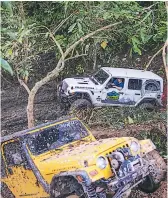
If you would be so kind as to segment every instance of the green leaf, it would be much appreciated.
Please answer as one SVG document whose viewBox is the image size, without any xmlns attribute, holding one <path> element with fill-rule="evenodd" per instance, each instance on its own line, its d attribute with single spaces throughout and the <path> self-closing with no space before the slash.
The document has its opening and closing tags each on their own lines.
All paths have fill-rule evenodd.
<svg viewBox="0 0 168 198">
<path fill-rule="evenodd" d="M 6 9 L 7 9 L 11 16 L 13 15 L 12 4 L 10 1 L 3 1 L 3 3 Z"/>
<path fill-rule="evenodd" d="M 75 23 L 68 28 L 68 33 L 71 33 L 74 29 L 76 25 L 76 23 Z"/>
<path fill-rule="evenodd" d="M 7 52 L 8 55 L 11 56 L 13 52 L 11 47 Z"/>
<path fill-rule="evenodd" d="M 140 56 L 142 54 L 140 48 L 135 44 L 134 43 L 133 48 L 134 52 L 137 52 Z"/>
<path fill-rule="evenodd" d="M 0 57 L 1 63 L 1 65 L 0 66 L 6 71 L 12 75 L 14 74 L 12 67 L 10 66 L 8 62 Z"/>
<path fill-rule="evenodd" d="M 149 16 L 150 15 L 152 11 L 149 11 L 146 15 L 141 22 L 145 21 Z"/>
<path fill-rule="evenodd" d="M 7 35 L 9 35 L 9 36 L 12 40 L 16 40 L 17 38 L 17 32 L 9 32 L 8 30 Z"/>
<path fill-rule="evenodd" d="M 134 35 L 132 38 L 132 42 L 135 43 L 140 44 L 140 41 L 138 39 L 138 37 L 137 39 Z"/>
<path fill-rule="evenodd" d="M 80 33 L 83 33 L 82 28 L 82 26 L 78 21 L 77 26 L 78 24 L 78 29 Z"/>
<path fill-rule="evenodd" d="M 144 29 L 141 29 L 140 33 L 141 37 L 143 43 L 145 43 L 145 38 Z"/>
<path fill-rule="evenodd" d="M 128 122 L 129 124 L 133 124 L 134 122 L 134 121 L 129 115 L 128 118 Z"/>
<path fill-rule="evenodd" d="M 160 23 L 167 25 L 168 25 L 168 22 L 164 21 L 160 21 Z"/>
<path fill-rule="evenodd" d="M 134 36 L 130 39 L 132 39 L 133 48 L 134 52 L 139 53 L 137 54 L 141 55 L 141 51 L 138 45 L 139 43 L 140 45 L 140 41 Z"/>
</svg>

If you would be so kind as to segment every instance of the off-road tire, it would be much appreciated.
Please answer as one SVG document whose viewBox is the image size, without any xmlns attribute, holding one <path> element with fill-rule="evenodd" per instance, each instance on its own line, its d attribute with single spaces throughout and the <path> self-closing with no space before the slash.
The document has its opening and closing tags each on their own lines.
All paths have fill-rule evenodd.
<svg viewBox="0 0 168 198">
<path fill-rule="evenodd" d="M 69 197 L 73 195 L 75 195 L 75 188 L 73 192 L 70 191 L 72 190 L 70 186 L 75 182 L 75 185 L 77 185 L 77 189 L 83 191 L 81 187 L 82 186 L 78 186 L 78 182 L 72 177 L 56 177 L 58 178 L 53 178 L 53 179 L 50 185 L 50 198 L 65 198 Z M 55 191 L 58 195 L 55 196 Z"/>
<path fill-rule="evenodd" d="M 77 114 L 75 113 L 82 110 L 86 110 L 91 108 L 92 106 L 91 102 L 86 99 L 78 99 L 74 101 L 71 105 L 69 110 L 69 114 L 73 114 L 71 115 Z"/>
<path fill-rule="evenodd" d="M 143 102 L 145 103 L 140 104 L 139 107 L 144 110 L 147 111 L 151 112 L 155 110 L 156 110 L 156 106 L 154 104 L 147 102 Z"/>
<path fill-rule="evenodd" d="M 76 109 L 78 110 L 81 109 L 90 108 L 92 106 L 90 102 L 86 99 L 78 99 L 72 103 L 70 109 L 70 111 L 72 111 Z"/>
<path fill-rule="evenodd" d="M 152 193 L 156 191 L 159 187 L 162 180 L 163 181 L 165 179 L 166 173 L 166 164 L 164 160 L 155 149 L 147 154 L 147 159 L 150 160 L 154 160 L 154 169 L 152 173 L 151 173 L 147 176 L 145 181 L 139 185 L 139 189 L 144 192 L 147 193 Z"/>
<path fill-rule="evenodd" d="M 10 190 L 6 184 L 2 182 L 1 185 L 1 197 L 4 198 L 15 198 L 15 197 Z"/>
</svg>

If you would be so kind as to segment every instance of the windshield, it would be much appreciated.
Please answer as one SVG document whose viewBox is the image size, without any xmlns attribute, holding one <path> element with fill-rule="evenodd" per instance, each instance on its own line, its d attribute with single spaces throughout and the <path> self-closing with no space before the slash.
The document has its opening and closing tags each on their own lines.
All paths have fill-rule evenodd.
<svg viewBox="0 0 168 198">
<path fill-rule="evenodd" d="M 71 120 L 51 127 L 43 130 L 39 132 L 32 134 L 29 135 L 27 141 L 28 146 L 30 150 L 34 155 L 38 155 L 53 149 L 55 149 L 59 148 L 59 147 L 77 140 L 79 140 L 89 135 L 86 129 L 79 120 Z"/>
<path fill-rule="evenodd" d="M 93 76 L 96 80 L 98 82 L 101 84 L 102 84 L 107 80 L 109 76 L 104 70 L 101 69 L 94 75 Z"/>
</svg>

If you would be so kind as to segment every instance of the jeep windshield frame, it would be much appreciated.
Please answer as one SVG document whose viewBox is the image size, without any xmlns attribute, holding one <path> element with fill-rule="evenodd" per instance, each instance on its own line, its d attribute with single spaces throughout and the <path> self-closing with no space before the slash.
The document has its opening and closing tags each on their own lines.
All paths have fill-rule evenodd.
<svg viewBox="0 0 168 198">
<path fill-rule="evenodd" d="M 62 150 L 58 148 L 66 145 L 67 144 L 77 141 L 79 141 L 88 136 L 89 136 L 89 133 L 86 127 L 78 120 L 68 120 L 70 121 L 63 122 L 47 128 L 37 132 L 28 134 L 26 138 L 27 145 L 30 151 L 33 155 L 39 155 L 52 150 Z"/>
<path fill-rule="evenodd" d="M 107 72 L 102 69 L 101 69 L 93 75 L 93 78 L 100 84 L 102 84 L 109 78 L 109 74 Z"/>
</svg>

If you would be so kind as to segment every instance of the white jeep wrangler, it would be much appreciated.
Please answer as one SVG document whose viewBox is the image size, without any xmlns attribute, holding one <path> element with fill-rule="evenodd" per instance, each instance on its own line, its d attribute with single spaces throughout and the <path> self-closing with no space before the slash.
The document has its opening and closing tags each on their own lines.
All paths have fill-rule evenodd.
<svg viewBox="0 0 168 198">
<path fill-rule="evenodd" d="M 88 77 L 83 77 L 67 78 L 62 81 L 58 88 L 58 93 L 60 101 L 63 107 L 70 108 L 76 108 L 96 106 L 129 106 L 133 107 L 139 106 L 143 108 L 151 110 L 157 106 L 162 106 L 162 100 L 161 100 L 163 92 L 163 79 L 157 75 L 150 71 L 119 68 L 103 67 L 92 76 Z"/>
</svg>

